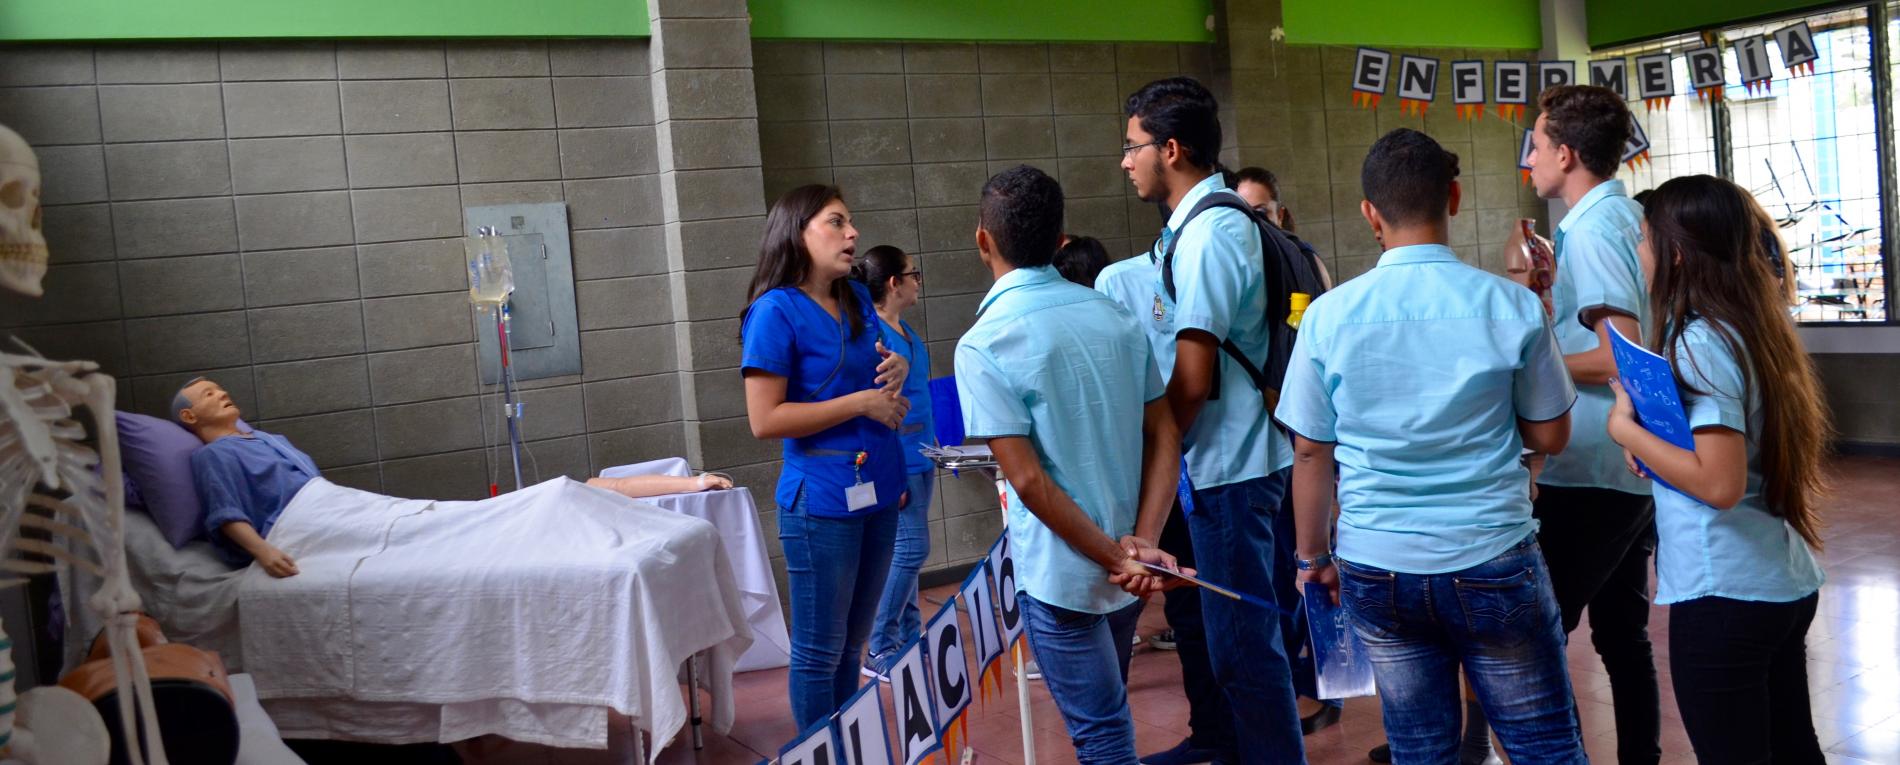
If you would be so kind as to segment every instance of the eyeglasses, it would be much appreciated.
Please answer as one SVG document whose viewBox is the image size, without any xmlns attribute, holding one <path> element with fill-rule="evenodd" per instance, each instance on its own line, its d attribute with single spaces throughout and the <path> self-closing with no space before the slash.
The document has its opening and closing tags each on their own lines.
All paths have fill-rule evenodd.
<svg viewBox="0 0 1900 765">
<path fill-rule="evenodd" d="M 1121 148 L 1122 154 L 1125 156 L 1142 148 L 1161 145 L 1165 141 L 1150 141 L 1152 142 L 1134 145 L 1123 145 Z"/>
<path fill-rule="evenodd" d="M 899 277 L 907 277 L 914 278 L 917 284 L 921 285 L 923 282 L 923 276 L 920 270 L 912 270 L 900 274 Z"/>
</svg>

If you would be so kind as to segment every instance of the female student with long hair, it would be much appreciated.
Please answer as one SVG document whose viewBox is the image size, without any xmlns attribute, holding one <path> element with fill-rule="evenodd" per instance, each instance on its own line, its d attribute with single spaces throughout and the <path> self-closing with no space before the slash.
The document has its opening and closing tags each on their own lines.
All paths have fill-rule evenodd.
<svg viewBox="0 0 1900 765">
<path fill-rule="evenodd" d="M 919 302 L 923 278 L 915 259 L 893 245 L 879 245 L 860 255 L 852 276 L 866 285 L 890 348 L 906 358 L 910 369 L 902 389 L 911 406 L 899 432 L 907 479 L 907 503 L 899 509 L 895 544 L 890 570 L 877 611 L 864 664 L 864 674 L 883 679 L 901 650 L 921 632 L 921 615 L 917 606 L 918 574 L 929 553 L 928 515 L 936 466 L 918 450 L 925 445 L 934 443 L 934 424 L 929 391 L 929 359 L 923 338 L 901 316 Z"/>
<path fill-rule="evenodd" d="M 769 211 L 756 270 L 741 317 L 742 367 L 749 423 L 754 437 L 783 439 L 784 464 L 776 490 L 781 543 L 786 557 L 792 614 L 789 690 L 793 715 L 801 729 L 827 716 L 852 695 L 859 683 L 858 660 L 889 568 L 897 518 L 893 510 L 904 502 L 904 461 L 896 434 L 909 406 L 900 392 L 909 367 L 901 355 L 887 351 L 868 290 L 850 279 L 857 234 L 839 188 L 811 184 L 788 192 Z"/>
<path fill-rule="evenodd" d="M 1617 398 L 1608 423 L 1609 436 L 1656 474 L 1658 604 L 1671 605 L 1669 658 L 1679 710 L 1699 761 L 1714 763 L 1823 763 L 1811 718 L 1804 645 L 1824 576 L 1812 553 L 1822 547 L 1818 499 L 1824 488 L 1822 461 L 1831 430 L 1814 369 L 1796 334 L 1767 256 L 1757 206 L 1744 190 L 1723 179 L 1699 175 L 1668 180 L 1647 199 L 1639 255 L 1649 276 L 1652 324 L 1648 346 L 1672 362 L 1694 439 L 1693 452 L 1672 445 L 1641 427 L 1623 387 L 1611 382 Z"/>
</svg>

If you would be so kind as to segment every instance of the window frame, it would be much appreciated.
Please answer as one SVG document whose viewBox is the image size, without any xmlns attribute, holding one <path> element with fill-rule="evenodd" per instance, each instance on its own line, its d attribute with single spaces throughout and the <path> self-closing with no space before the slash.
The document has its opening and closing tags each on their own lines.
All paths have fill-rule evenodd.
<svg viewBox="0 0 1900 765">
<path fill-rule="evenodd" d="M 1881 275 L 1885 301 L 1883 318 L 1858 321 L 1793 319 L 1798 327 L 1900 327 L 1900 316 L 1896 316 L 1895 299 L 1900 293 L 1900 285 L 1896 285 L 1896 266 L 1900 266 L 1894 244 L 1900 241 L 1900 179 L 1896 179 L 1895 109 L 1894 52 L 1888 38 L 1888 23 L 1895 18 L 1889 3 L 1900 5 L 1900 0 L 1822 3 L 1792 11 L 1729 21 L 1699 29 L 1672 33 L 1621 43 L 1592 52 L 1592 59 L 1618 50 L 1626 58 L 1637 55 L 1626 51 L 1691 36 L 1700 37 L 1705 43 L 1730 45 L 1725 31 L 1730 28 L 1801 20 L 1815 15 L 1848 10 L 1863 10 L 1870 40 L 1870 67 L 1876 160 L 1878 165 L 1877 194 L 1880 211 L 1878 229 L 1881 234 Z M 1717 175 L 1733 181 L 1735 156 L 1728 101 L 1724 99 L 1709 109 L 1709 128 Z"/>
</svg>

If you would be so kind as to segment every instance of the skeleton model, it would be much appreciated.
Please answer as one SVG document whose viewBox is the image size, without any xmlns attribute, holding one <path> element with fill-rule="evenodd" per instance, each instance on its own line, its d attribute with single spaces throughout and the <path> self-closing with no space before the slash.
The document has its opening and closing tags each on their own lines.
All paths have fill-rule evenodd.
<svg viewBox="0 0 1900 765">
<path fill-rule="evenodd" d="M 26 354 L 0 353 L 0 556 L 0 587 L 24 582 L 16 575 L 51 573 L 66 565 L 93 570 L 105 583 L 85 604 L 103 618 L 116 681 L 119 718 L 129 763 L 167 765 L 148 676 L 134 629 L 140 602 L 128 579 L 123 542 L 124 489 L 113 409 L 117 384 L 90 362 L 52 362 L 27 349 Z M 106 728 L 90 702 L 65 688 L 43 686 L 16 697 L 8 641 L 0 631 L 0 765 L 104 765 L 111 749 Z M 0 125 L 0 285 L 29 298 L 41 295 L 48 253 L 40 225 L 40 178 L 35 154 L 17 134 Z M 81 444 L 86 430 L 73 416 L 76 406 L 84 406 L 94 422 L 102 456 Z M 52 542 L 20 538 L 23 527 L 50 534 Z M 16 551 L 52 558 L 53 564 L 19 559 Z"/>
</svg>

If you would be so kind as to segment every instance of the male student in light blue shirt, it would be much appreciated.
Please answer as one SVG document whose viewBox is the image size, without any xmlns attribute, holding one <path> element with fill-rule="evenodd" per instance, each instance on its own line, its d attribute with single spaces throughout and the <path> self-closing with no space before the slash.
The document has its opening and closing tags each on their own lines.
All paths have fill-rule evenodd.
<svg viewBox="0 0 1900 765">
<path fill-rule="evenodd" d="M 1573 438 L 1564 453 L 1550 457 L 1539 479 L 1534 511 L 1566 634 L 1576 629 L 1587 606 L 1593 645 L 1610 677 L 1616 724 L 1618 762 L 1622 765 L 1654 765 L 1660 760 L 1660 697 L 1648 627 L 1650 558 L 1658 542 L 1650 483 L 1625 469 L 1622 449 L 1608 439 L 1606 423 L 1614 399 L 1607 382 L 1616 373 L 1609 342 L 1611 327 L 1640 343 L 1649 303 L 1636 247 L 1641 238 L 1642 207 L 1627 196 L 1623 183 L 1613 178 L 1630 133 L 1630 113 L 1622 98 L 1602 86 L 1561 86 L 1543 91 L 1533 137 L 1531 180 L 1541 198 L 1562 200 L 1569 209 L 1554 231 L 1556 274 L 1552 297 L 1555 334 L 1579 396 L 1573 416 Z"/>
<path fill-rule="evenodd" d="M 1137 761 L 1125 679 L 1141 596 L 1180 584 L 1183 580 L 1159 577 L 1140 564 L 1175 565 L 1155 544 L 1173 501 L 1180 457 L 1179 440 L 1150 347 L 1125 312 L 1101 293 L 1067 281 L 1051 266 L 1062 232 L 1063 195 L 1057 182 L 1038 169 L 1020 165 L 991 177 L 982 191 L 977 249 L 996 281 L 978 306 L 978 319 L 957 343 L 954 359 L 962 416 L 969 439 L 987 440 L 1005 478 L 1008 527 L 1026 634 L 1082 764 L 1134 765 Z"/>
<path fill-rule="evenodd" d="M 1371 658 L 1394 763 L 1456 762 L 1459 745 L 1461 663 L 1513 764 L 1585 763 L 1555 602 L 1537 543 L 1521 450 L 1560 453 L 1569 437 L 1568 411 L 1576 397 L 1539 299 L 1529 290 L 1460 262 L 1449 246 L 1449 217 L 1458 210 L 1457 158 L 1424 133 L 1400 128 L 1375 142 L 1362 168 L 1363 214 L 1386 249 L 1373 271 L 1340 285 L 1314 301 L 1305 313 L 1275 415 L 1296 434 L 1293 488 L 1297 517 L 1300 579 L 1325 584 L 1346 607 Z M 1335 458 L 1339 469 L 1336 559 L 1331 542 Z"/>
<path fill-rule="evenodd" d="M 1157 246 L 1163 254 L 1173 242 L 1172 262 L 1162 262 L 1162 282 L 1155 287 L 1175 335 L 1174 371 L 1168 382 L 1168 402 L 1185 436 L 1186 512 L 1199 571 L 1210 581 L 1263 597 L 1272 597 L 1273 519 L 1285 494 L 1285 479 L 1279 472 L 1292 463 L 1288 442 L 1270 420 L 1264 397 L 1240 363 L 1221 348 L 1225 340 L 1257 366 L 1264 364 L 1269 351 L 1262 238 L 1251 218 L 1239 210 L 1215 207 L 1187 221 L 1196 203 L 1209 194 L 1231 194 L 1216 167 L 1221 135 L 1217 101 L 1205 87 L 1191 78 L 1179 77 L 1151 82 L 1128 98 L 1122 166 L 1142 200 L 1163 205 L 1173 212 Z M 1291 762 L 1304 760 L 1300 721 L 1276 612 L 1203 592 L 1203 610 L 1213 671 L 1233 708 L 1238 749 L 1244 762 Z"/>
</svg>

